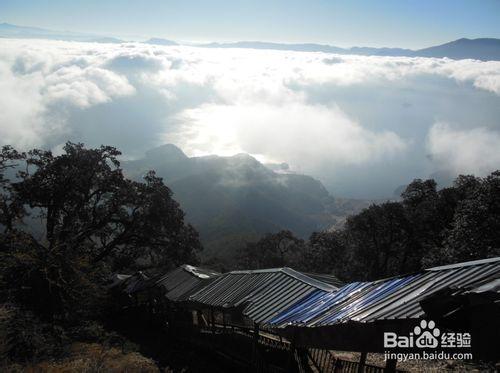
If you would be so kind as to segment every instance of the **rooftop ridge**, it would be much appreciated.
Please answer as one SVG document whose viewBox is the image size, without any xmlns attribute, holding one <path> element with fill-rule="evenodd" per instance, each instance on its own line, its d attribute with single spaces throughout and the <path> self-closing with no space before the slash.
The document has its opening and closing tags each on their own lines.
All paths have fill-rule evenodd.
<svg viewBox="0 0 500 373">
<path fill-rule="evenodd" d="M 179 267 L 179 268 L 193 276 L 198 278 L 205 279 L 217 276 L 221 275 L 218 272 L 205 268 L 198 267 L 187 264 L 184 264 Z"/>
<path fill-rule="evenodd" d="M 242 270 L 232 271 L 222 275 L 228 275 L 233 274 L 237 275 L 244 274 L 272 273 L 279 272 L 294 278 L 302 282 L 317 288 L 324 291 L 330 292 L 338 290 L 338 288 L 332 285 L 322 281 L 315 279 L 304 273 L 300 272 L 288 267 L 281 267 L 277 268 L 273 268 L 252 270 Z"/>
<path fill-rule="evenodd" d="M 451 269 L 470 266 L 485 264 L 492 263 L 499 261 L 500 261 L 500 257 L 496 257 L 494 258 L 490 258 L 470 261 L 452 264 L 434 267 L 423 270 L 426 271 L 433 271 Z"/>
</svg>

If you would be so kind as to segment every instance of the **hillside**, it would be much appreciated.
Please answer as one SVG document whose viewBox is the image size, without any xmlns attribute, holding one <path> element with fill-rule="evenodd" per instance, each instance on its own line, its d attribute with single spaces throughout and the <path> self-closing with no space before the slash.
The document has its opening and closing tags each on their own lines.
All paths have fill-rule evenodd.
<svg viewBox="0 0 500 373">
<path fill-rule="evenodd" d="M 174 192 L 174 197 L 181 205 L 188 219 L 200 233 L 206 250 L 205 257 L 219 256 L 230 257 L 242 242 L 259 238 L 264 233 L 288 229 L 305 239 L 312 231 L 327 229 L 342 222 L 343 218 L 348 214 L 358 211 L 367 205 L 367 201 L 355 201 L 337 200 L 333 198 L 319 181 L 309 176 L 290 173 L 275 172 L 247 154 L 240 154 L 229 157 L 210 156 L 188 158 L 180 149 L 173 145 L 165 145 L 148 152 L 143 159 L 123 163 L 124 170 L 131 178 L 140 179 L 147 170 L 154 169 Z"/>
</svg>

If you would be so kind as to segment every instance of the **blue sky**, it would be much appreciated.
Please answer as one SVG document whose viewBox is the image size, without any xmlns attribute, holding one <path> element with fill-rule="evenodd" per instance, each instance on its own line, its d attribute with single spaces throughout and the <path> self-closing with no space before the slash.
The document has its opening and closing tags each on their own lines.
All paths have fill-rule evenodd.
<svg viewBox="0 0 500 373">
<path fill-rule="evenodd" d="M 347 47 L 356 45 L 373 46 L 393 46 L 417 48 L 433 45 L 464 37 L 500 37 L 500 0 L 386 0 L 382 1 L 350 0 L 341 1 L 327 0 L 267 0 L 244 0 L 178 1 L 156 0 L 127 1 L 121 0 L 33 0 L 29 1 L 0 0 L 0 22 L 62 30 L 77 31 L 124 37 L 139 38 L 156 36 L 186 41 L 223 41 L 254 40 L 284 42 L 307 42 L 324 43 Z"/>
</svg>

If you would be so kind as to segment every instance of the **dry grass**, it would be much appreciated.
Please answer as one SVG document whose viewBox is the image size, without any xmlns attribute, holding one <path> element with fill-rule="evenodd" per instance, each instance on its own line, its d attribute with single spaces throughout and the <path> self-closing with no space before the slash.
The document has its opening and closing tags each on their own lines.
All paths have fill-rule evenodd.
<svg viewBox="0 0 500 373">
<path fill-rule="evenodd" d="M 2 371 L 7 372 L 50 373 L 93 373 L 116 372 L 139 373 L 159 373 L 160 371 L 155 362 L 147 358 L 136 352 L 123 352 L 119 349 L 113 347 L 109 348 L 96 343 L 74 343 L 71 347 L 71 352 L 69 357 L 56 361 L 45 361 L 32 365 L 21 366 L 17 365 L 2 368 Z"/>
</svg>

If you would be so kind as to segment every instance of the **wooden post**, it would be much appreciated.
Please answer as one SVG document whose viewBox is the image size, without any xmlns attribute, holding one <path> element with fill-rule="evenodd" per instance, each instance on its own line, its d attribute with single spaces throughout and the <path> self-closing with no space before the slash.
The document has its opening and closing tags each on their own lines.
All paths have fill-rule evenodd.
<svg viewBox="0 0 500 373">
<path fill-rule="evenodd" d="M 361 352 L 360 360 L 359 362 L 358 369 L 358 373 L 363 373 L 364 371 L 365 363 L 366 365 L 367 352 Z"/>
<path fill-rule="evenodd" d="M 294 367 L 294 362 L 295 356 L 294 358 L 295 349 L 296 335 L 296 331 L 294 331 L 289 345 L 290 350 L 288 355 L 287 370 L 289 372 L 291 372 L 295 370 Z"/>
<path fill-rule="evenodd" d="M 397 360 L 395 359 L 388 359 L 386 363 L 386 366 L 384 370 L 385 373 L 394 373 L 396 372 Z"/>
<path fill-rule="evenodd" d="M 212 327 L 212 333 L 215 334 L 215 324 L 214 311 L 212 306 L 210 309 L 210 315 Z"/>
<path fill-rule="evenodd" d="M 252 359 L 256 365 L 257 362 L 258 347 L 259 339 L 259 325 L 258 323 L 254 323 L 254 336 L 252 356 Z"/>
<path fill-rule="evenodd" d="M 200 310 L 196 310 L 197 320 L 197 324 L 198 330 L 201 330 L 203 326 L 203 320 L 202 315 Z"/>
<path fill-rule="evenodd" d="M 333 368 L 332 372 L 335 373 L 339 372 L 341 368 L 340 364 L 340 358 L 339 360 L 336 356 L 334 359 Z"/>
</svg>

